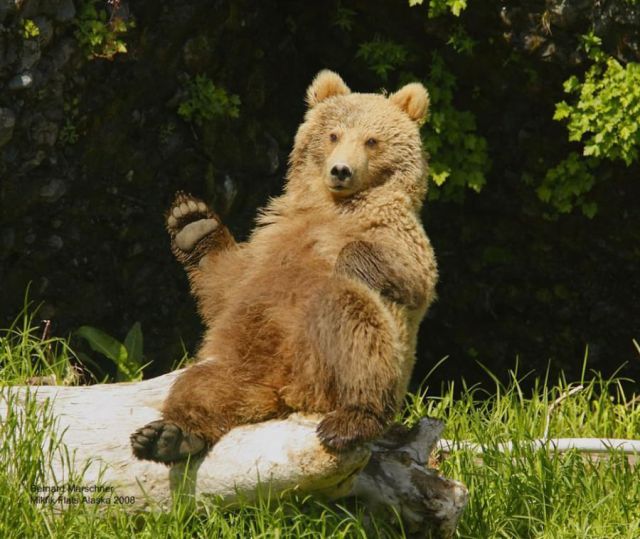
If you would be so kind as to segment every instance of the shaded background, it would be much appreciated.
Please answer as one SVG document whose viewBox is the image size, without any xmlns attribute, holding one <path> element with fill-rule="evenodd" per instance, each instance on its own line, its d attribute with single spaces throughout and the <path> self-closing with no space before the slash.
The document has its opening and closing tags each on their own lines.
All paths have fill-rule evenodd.
<svg viewBox="0 0 640 539">
<path fill-rule="evenodd" d="M 640 185 L 638 164 L 601 163 L 590 197 L 598 203 L 598 214 L 590 220 L 578 210 L 560 215 L 538 198 L 535 191 L 546 171 L 579 145 L 568 142 L 565 125 L 552 120 L 555 104 L 566 97 L 561 85 L 572 74 L 581 75 L 590 66 L 579 37 L 594 28 L 606 51 L 623 62 L 639 61 L 640 6 L 628 1 L 471 2 L 458 18 L 448 12 L 436 17 L 427 5 L 411 7 L 403 0 L 302 2 L 184 1 L 141 0 L 115 3 L 63 0 L 0 1 L 0 327 L 7 327 L 19 312 L 30 281 L 30 299 L 42 304 L 37 317 L 52 320 L 53 334 L 64 336 L 87 323 L 121 339 L 136 320 L 142 323 L 149 376 L 166 371 L 184 350 L 194 351 L 202 329 L 181 268 L 171 257 L 162 214 L 179 188 L 210 201 L 239 239 L 248 236 L 257 208 L 281 190 L 292 139 L 304 113 L 303 95 L 314 74 L 324 67 L 336 70 L 355 91 L 394 90 L 407 80 L 430 81 L 434 51 L 454 77 L 453 107 L 471 113 L 474 134 L 486 141 L 486 162 L 478 165 L 487 182 L 479 194 L 467 189 L 429 202 L 424 209 L 424 224 L 438 254 L 441 276 L 438 299 L 422 326 L 414 384 L 442 357 L 450 357 L 432 376 L 432 382 L 464 378 L 471 382 L 487 379 L 479 361 L 503 380 L 518 360 L 521 372 L 565 371 L 569 379 L 580 377 L 586 345 L 589 349 L 588 367 L 608 375 L 627 361 L 622 373 L 640 380 L 640 358 L 631 341 L 639 338 Z M 90 57 L 77 35 L 87 3 L 129 27 L 123 37 L 127 50 L 109 59 Z M 203 75 L 241 101 L 237 119 L 223 114 L 202 122 L 187 121 L 178 112 L 196 75 Z M 374 42 L 400 45 L 376 64 L 362 46 Z M 469 38 L 474 50 L 461 53 L 453 35 Z M 39 35 L 28 37 L 27 19 L 37 25 Z M 471 153 L 461 140 L 460 159 Z"/>
</svg>

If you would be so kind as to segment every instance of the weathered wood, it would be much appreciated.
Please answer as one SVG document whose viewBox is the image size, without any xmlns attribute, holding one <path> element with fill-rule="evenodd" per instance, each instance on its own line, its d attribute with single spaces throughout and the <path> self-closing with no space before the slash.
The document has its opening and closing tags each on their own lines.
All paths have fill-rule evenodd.
<svg viewBox="0 0 640 539">
<path fill-rule="evenodd" d="M 172 373 L 142 382 L 70 387 L 61 386 L 9 387 L 0 388 L 0 423 L 4 422 L 9 412 L 7 402 L 18 408 L 29 392 L 41 407 L 48 401 L 56 421 L 55 436 L 60 438 L 74 460 L 70 466 L 61 453 L 53 457 L 47 486 L 64 485 L 81 472 L 85 485 L 107 485 L 114 488 L 106 492 L 110 496 L 125 497 L 125 507 L 138 510 L 153 507 L 167 508 L 180 483 L 184 492 L 198 499 L 206 495 L 219 496 L 224 504 L 255 499 L 260 491 L 267 488 L 274 492 L 290 489 L 331 499 L 356 495 L 378 512 L 383 506 L 401 515 L 405 528 L 419 536 L 431 530 L 444 537 L 451 536 L 467 499 L 467 491 L 461 483 L 440 477 L 437 471 L 427 469 L 426 461 L 442 430 L 442 423 L 427 418 L 409 432 L 394 431 L 379 442 L 343 453 L 327 452 L 314 433 L 321 416 L 295 414 L 285 419 L 235 428 L 221 439 L 204 459 L 191 463 L 186 474 L 184 464 L 170 468 L 153 462 L 136 460 L 131 453 L 129 435 L 138 427 L 159 418 L 160 406 L 179 371 Z"/>
</svg>

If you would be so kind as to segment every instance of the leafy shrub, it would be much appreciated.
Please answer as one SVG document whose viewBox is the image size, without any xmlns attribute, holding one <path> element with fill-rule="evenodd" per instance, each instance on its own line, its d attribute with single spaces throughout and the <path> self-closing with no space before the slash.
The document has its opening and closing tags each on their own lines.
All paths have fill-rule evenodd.
<svg viewBox="0 0 640 539">
<path fill-rule="evenodd" d="M 403 46 L 390 40 L 383 39 L 377 36 L 371 41 L 365 42 L 360 44 L 357 52 L 356 57 L 362 59 L 372 71 L 378 75 L 384 81 L 386 81 L 389 73 L 394 71 L 405 63 L 407 59 L 408 53 L 407 49 Z"/>
<path fill-rule="evenodd" d="M 29 39 L 37 37 L 40 35 L 40 30 L 37 24 L 33 20 L 29 19 L 24 19 L 22 22 L 22 34 L 25 39 Z"/>
<path fill-rule="evenodd" d="M 462 25 L 458 25 L 453 29 L 447 42 L 447 43 L 453 50 L 459 54 L 472 56 L 476 42 L 466 31 Z"/>
<path fill-rule="evenodd" d="M 188 80 L 186 88 L 186 99 L 178 106 L 178 113 L 183 119 L 200 125 L 217 117 L 226 117 L 237 118 L 239 115 L 240 98 L 236 95 L 230 94 L 223 88 L 218 87 L 205 75 L 199 75 L 192 79 Z"/>
<path fill-rule="evenodd" d="M 585 200 L 585 194 L 589 192 L 595 183 L 595 178 L 591 171 L 597 164 L 596 160 L 584 157 L 575 152 L 571 152 L 568 157 L 547 172 L 543 181 L 537 190 L 537 194 L 541 201 L 551 204 L 559 213 L 568 213 L 575 207 L 579 207 L 585 216 L 592 218 L 597 214 L 597 203 Z"/>
<path fill-rule="evenodd" d="M 596 63 L 586 72 L 583 83 L 575 76 L 570 77 L 564 84 L 564 92 L 578 96 L 577 101 L 573 104 L 562 101 L 556 105 L 554 120 L 568 120 L 569 140 L 583 142 L 583 155 L 614 160 L 622 160 L 627 166 L 637 161 L 640 144 L 640 125 L 638 121 L 640 114 L 640 63 L 630 63 L 623 67 L 615 58 L 606 55 L 600 48 L 601 41 L 596 35 L 585 36 L 585 45 L 589 55 Z"/>
<path fill-rule="evenodd" d="M 452 104 L 455 85 L 455 77 L 446 67 L 441 56 L 434 54 L 427 84 L 431 101 L 431 112 L 423 131 L 423 140 L 425 148 L 430 156 L 430 177 L 435 185 L 430 189 L 429 196 L 433 199 L 442 198 L 446 200 L 461 200 L 467 187 L 478 193 L 486 183 L 486 174 L 491 166 L 487 151 L 487 143 L 484 137 L 477 134 L 475 118 L 471 112 L 458 110 Z"/>
<path fill-rule="evenodd" d="M 62 146 L 75 144 L 80 139 L 79 124 L 81 122 L 80 107 L 80 100 L 77 95 L 64 103 L 63 109 L 65 114 L 64 123 L 61 128 L 59 134 L 58 141 Z"/>
<path fill-rule="evenodd" d="M 630 63 L 624 66 L 601 50 L 601 39 L 592 33 L 583 37 L 583 45 L 589 57 L 594 63 L 586 72 L 582 83 L 577 76 L 570 77 L 563 85 L 565 93 L 578 97 L 573 104 L 563 101 L 557 103 L 553 119 L 559 121 L 567 121 L 568 140 L 583 143 L 582 156 L 573 151 L 560 163 L 548 171 L 536 192 L 542 201 L 550 203 L 559 213 L 568 213 L 575 207 L 579 207 L 584 215 L 591 218 L 597 213 L 597 203 L 586 201 L 585 196 L 595 184 L 595 178 L 592 172 L 601 159 L 624 162 L 628 166 L 638 161 L 638 152 L 640 145 L 640 64 Z"/>
<path fill-rule="evenodd" d="M 357 13 L 355 10 L 345 7 L 340 3 L 338 3 L 335 14 L 333 22 L 334 26 L 335 26 L 346 32 L 351 31 L 354 25 L 355 20 Z"/>
<path fill-rule="evenodd" d="M 135 26 L 134 20 L 126 21 L 118 17 L 109 18 L 105 9 L 97 8 L 97 0 L 87 0 L 80 5 L 76 25 L 75 37 L 89 59 L 100 58 L 112 60 L 116 54 L 128 52 L 123 38 L 127 31 Z"/>
<path fill-rule="evenodd" d="M 428 7 L 429 5 L 429 17 L 432 18 L 444 15 L 449 12 L 455 16 L 458 17 L 467 6 L 467 0 L 429 0 Z M 424 0 L 409 0 L 409 6 L 422 5 Z"/>
</svg>

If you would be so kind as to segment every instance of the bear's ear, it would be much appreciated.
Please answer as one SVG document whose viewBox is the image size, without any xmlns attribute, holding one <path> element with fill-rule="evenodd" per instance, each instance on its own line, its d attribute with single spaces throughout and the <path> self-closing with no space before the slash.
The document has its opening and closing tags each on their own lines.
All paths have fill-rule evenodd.
<svg viewBox="0 0 640 539">
<path fill-rule="evenodd" d="M 317 74 L 313 81 L 307 90 L 306 98 L 306 102 L 309 108 L 312 108 L 327 98 L 338 95 L 346 95 L 351 93 L 351 91 L 338 74 L 329 70 L 324 70 Z"/>
<path fill-rule="evenodd" d="M 425 120 L 428 111 L 429 103 L 429 96 L 425 87 L 419 83 L 409 83 L 393 94 L 389 96 L 389 100 L 402 110 L 414 121 L 420 124 Z"/>
</svg>

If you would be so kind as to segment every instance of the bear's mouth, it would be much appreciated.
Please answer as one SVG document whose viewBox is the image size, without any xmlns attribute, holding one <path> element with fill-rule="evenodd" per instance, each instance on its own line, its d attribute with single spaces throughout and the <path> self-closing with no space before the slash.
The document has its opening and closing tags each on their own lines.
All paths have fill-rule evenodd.
<svg viewBox="0 0 640 539">
<path fill-rule="evenodd" d="M 355 193 L 353 186 L 339 185 L 329 185 L 328 188 L 329 191 L 334 198 L 341 199 L 346 198 L 350 196 Z"/>
<path fill-rule="evenodd" d="M 330 192 L 336 195 L 341 196 L 345 196 L 355 191 L 355 182 L 351 180 L 347 181 L 337 181 L 332 178 L 326 182 L 326 186 Z"/>
</svg>

